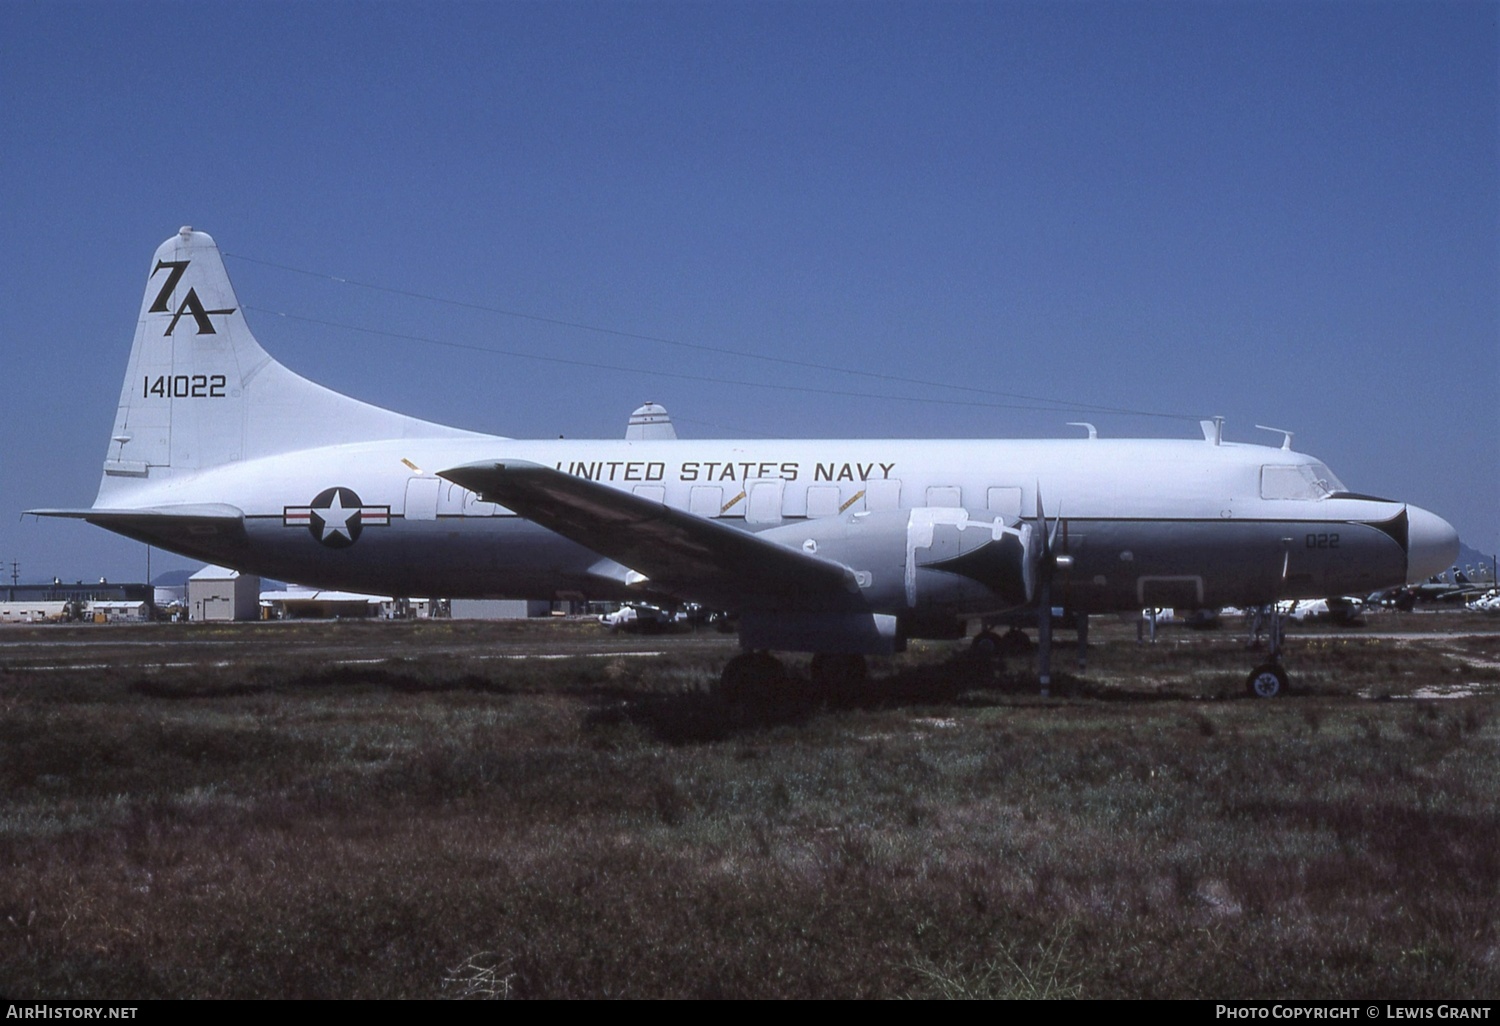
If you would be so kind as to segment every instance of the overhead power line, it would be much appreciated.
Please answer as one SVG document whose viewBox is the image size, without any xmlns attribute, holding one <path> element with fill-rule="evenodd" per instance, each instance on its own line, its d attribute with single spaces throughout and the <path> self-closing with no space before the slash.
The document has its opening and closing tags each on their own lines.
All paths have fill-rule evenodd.
<svg viewBox="0 0 1500 1026">
<path fill-rule="evenodd" d="M 971 400 L 956 400 L 874 393 L 701 376 L 649 368 L 625 366 L 536 354 L 396 332 L 301 315 L 254 306 L 244 306 L 245 311 L 337 329 L 352 331 L 398 341 L 413 342 L 461 350 L 562 365 L 694 382 L 852 398 L 996 409 L 1014 409 L 1041 412 L 1061 412 L 1058 406 L 1039 406 Z M 1148 416 L 1170 416 L 1161 414 L 1141 414 Z"/>
<path fill-rule="evenodd" d="M 1196 422 L 1202 418 L 1196 415 L 1162 413 L 1001 391 L 982 387 L 930 380 L 775 356 L 572 321 L 371 283 L 227 252 L 226 257 L 347 286 L 453 307 L 620 338 L 807 370 L 850 375 L 899 384 L 945 389 L 1041 405 L 969 402 L 901 396 L 877 395 L 802 386 L 747 382 L 628 368 L 614 368 L 601 364 L 506 351 L 418 336 L 404 335 L 262 309 L 277 316 L 422 343 L 598 369 L 622 370 L 684 380 L 830 395 L 900 400 L 909 402 L 1053 412 L 1069 411 L 1139 416 Z"/>
</svg>

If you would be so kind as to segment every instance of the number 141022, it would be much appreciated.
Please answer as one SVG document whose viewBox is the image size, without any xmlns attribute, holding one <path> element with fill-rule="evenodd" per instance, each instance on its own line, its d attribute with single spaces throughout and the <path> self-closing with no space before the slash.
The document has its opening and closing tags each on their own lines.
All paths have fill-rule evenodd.
<svg viewBox="0 0 1500 1026">
<path fill-rule="evenodd" d="M 226 376 L 217 374 L 215 375 L 184 375 L 147 377 L 143 378 L 143 397 L 182 398 L 221 398 L 226 396 Z"/>
</svg>

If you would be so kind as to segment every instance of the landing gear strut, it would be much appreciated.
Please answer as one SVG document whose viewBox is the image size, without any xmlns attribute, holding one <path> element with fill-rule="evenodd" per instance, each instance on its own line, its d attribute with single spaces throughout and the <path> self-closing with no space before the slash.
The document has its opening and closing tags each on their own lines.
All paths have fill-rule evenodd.
<svg viewBox="0 0 1500 1026">
<path fill-rule="evenodd" d="M 1273 698 L 1285 693 L 1289 685 L 1289 676 L 1281 664 L 1281 652 L 1284 635 L 1283 618 L 1278 605 L 1273 604 L 1254 611 L 1251 622 L 1251 639 L 1247 647 L 1255 648 L 1261 631 L 1268 633 L 1269 645 L 1269 660 L 1251 671 L 1246 681 L 1247 694 L 1255 698 Z"/>
</svg>

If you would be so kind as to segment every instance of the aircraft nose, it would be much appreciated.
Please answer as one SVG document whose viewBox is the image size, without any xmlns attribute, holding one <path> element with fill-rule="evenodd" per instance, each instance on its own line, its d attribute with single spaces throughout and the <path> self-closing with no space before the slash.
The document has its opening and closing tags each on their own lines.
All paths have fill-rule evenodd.
<svg viewBox="0 0 1500 1026">
<path fill-rule="evenodd" d="M 1458 555 L 1460 541 L 1456 530 L 1441 517 L 1415 506 L 1407 506 L 1408 524 L 1407 583 L 1415 583 L 1424 581 L 1454 565 Z"/>
</svg>

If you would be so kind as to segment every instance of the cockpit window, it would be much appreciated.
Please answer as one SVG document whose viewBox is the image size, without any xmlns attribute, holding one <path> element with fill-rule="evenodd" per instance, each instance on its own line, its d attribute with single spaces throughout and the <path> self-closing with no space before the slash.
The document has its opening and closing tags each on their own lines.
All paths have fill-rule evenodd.
<svg viewBox="0 0 1500 1026">
<path fill-rule="evenodd" d="M 1348 490 L 1325 465 L 1319 463 L 1290 465 L 1264 465 L 1261 469 L 1261 497 L 1267 499 L 1317 500 L 1326 498 L 1333 494 Z"/>
<path fill-rule="evenodd" d="M 1314 473 L 1317 485 L 1322 491 L 1324 495 L 1347 492 L 1347 488 L 1325 464 L 1315 463 L 1306 468 Z"/>
</svg>

